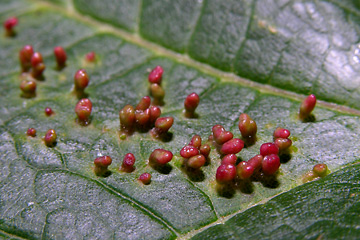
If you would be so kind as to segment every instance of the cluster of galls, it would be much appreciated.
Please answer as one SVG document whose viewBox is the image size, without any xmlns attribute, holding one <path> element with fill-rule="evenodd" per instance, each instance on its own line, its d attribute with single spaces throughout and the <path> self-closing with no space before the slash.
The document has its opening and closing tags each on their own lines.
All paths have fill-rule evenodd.
<svg viewBox="0 0 360 240">
<path fill-rule="evenodd" d="M 164 90 L 161 86 L 162 76 L 164 71 L 162 67 L 160 66 L 156 66 L 149 74 L 148 76 L 148 80 L 150 84 L 150 93 L 151 95 L 154 99 L 154 104 L 162 106 L 164 103 L 163 98 L 164 100 L 165 95 L 165 91 Z"/>
<path fill-rule="evenodd" d="M 88 74 L 85 69 L 79 69 L 74 75 L 74 93 L 78 96 L 76 97 L 81 98 L 76 105 L 75 108 L 75 112 L 77 115 L 77 122 L 81 125 L 85 126 L 89 124 L 90 122 L 90 117 L 92 110 L 92 102 L 87 98 L 82 98 L 85 94 L 84 92 L 90 81 L 89 75 Z"/>
<path fill-rule="evenodd" d="M 212 137 L 215 146 L 223 156 L 222 161 L 216 172 L 216 179 L 218 183 L 229 183 L 237 177 L 242 180 L 249 179 L 256 171 L 266 175 L 274 175 L 280 167 L 279 153 L 285 152 L 292 144 L 289 138 L 290 133 L 287 129 L 277 128 L 274 132 L 274 142 L 261 144 L 260 153 L 247 161 L 243 161 L 236 165 L 237 158 L 235 154 L 241 151 L 245 143 L 255 143 L 257 128 L 255 121 L 246 114 L 241 114 L 239 118 L 239 129 L 243 139 L 233 138 L 233 134 L 220 125 L 215 125 L 212 129 Z M 165 92 L 161 85 L 162 77 L 164 71 L 161 66 L 157 66 L 149 73 L 150 93 L 154 100 L 155 105 L 151 106 L 151 99 L 147 96 L 143 97 L 135 108 L 127 104 L 119 113 L 122 140 L 135 130 L 143 131 L 149 129 L 154 138 L 164 138 L 173 124 L 174 119 L 170 117 L 160 117 L 161 111 L 157 105 L 163 105 Z M 42 79 L 45 66 L 41 53 L 34 51 L 31 45 L 26 45 L 19 51 L 19 57 L 23 79 L 20 86 L 24 97 L 28 98 L 36 96 L 36 79 Z M 195 135 L 187 145 L 181 149 L 180 154 L 184 159 L 186 167 L 190 169 L 199 169 L 205 164 L 211 149 L 208 144 L 201 144 L 201 136 Z M 90 121 L 90 117 L 92 109 L 92 102 L 87 98 L 83 98 L 76 104 L 75 112 L 81 125 L 87 125 Z M 150 154 L 149 164 L 155 166 L 164 166 L 173 158 L 172 152 L 162 149 L 156 149 Z M 84 89 L 89 85 L 89 77 L 84 69 L 79 69 L 74 76 L 74 90 L 78 97 L 84 95 Z M 299 118 L 303 121 L 308 121 L 316 104 L 316 97 L 312 93 L 300 105 Z M 192 118 L 196 117 L 195 111 L 199 104 L 200 98 L 196 93 L 190 93 L 184 101 L 185 117 Z M 108 156 L 103 156 L 95 159 L 95 173 L 99 176 L 105 176 L 109 173 L 108 167 L 113 160 Z M 327 165 L 319 164 L 304 176 L 304 182 L 325 176 L 328 172 Z M 58 71 L 66 66 L 67 54 L 61 46 L 55 46 L 54 51 Z M 133 172 L 134 168 L 135 158 L 133 154 L 127 153 L 119 170 L 125 172 Z M 10 37 L 15 35 L 14 27 L 19 23 L 17 17 L 11 17 L 4 22 L 5 34 Z M 47 146 L 52 147 L 56 144 L 56 131 L 50 128 L 45 135 L 44 141 Z M 143 173 L 138 179 L 147 185 L 152 177 L 149 173 Z M 86 62 L 94 62 L 96 58 L 95 52 L 89 52 L 85 57 Z M 27 136 L 36 137 L 35 128 L 28 128 Z M 54 113 L 51 108 L 45 108 L 45 115 L 50 116 Z"/>
<path fill-rule="evenodd" d="M 210 146 L 207 144 L 202 144 L 202 140 L 200 136 L 198 135 L 194 135 L 191 140 L 189 144 L 185 146 L 180 150 L 180 154 L 184 159 L 184 163 L 188 170 L 193 170 L 198 169 L 205 165 L 211 150 Z"/>
<path fill-rule="evenodd" d="M 41 79 L 45 66 L 41 53 L 34 51 L 32 45 L 25 45 L 19 52 L 19 58 L 21 67 L 22 77 L 23 79 L 20 85 L 20 89 L 22 90 L 22 96 L 28 98 L 36 96 L 36 79 Z M 76 104 L 75 111 L 78 117 L 78 122 L 82 125 L 86 125 L 89 123 L 89 119 L 92 109 L 92 104 L 89 99 L 83 98 Z M 89 82 L 89 78 L 88 75 L 84 69 L 80 69 L 75 73 L 74 78 L 75 91 L 82 95 Z M 67 56 L 65 51 L 62 47 L 58 46 L 54 48 L 54 53 L 58 69 L 60 70 L 66 66 L 66 62 Z M 55 146 L 57 136 L 55 130 L 49 129 L 44 138 L 45 145 L 49 147 Z M 55 112 L 49 107 L 45 107 L 45 116 L 52 116 Z M 33 128 L 29 128 L 26 135 L 34 137 L 36 136 L 36 130 Z"/>
<path fill-rule="evenodd" d="M 174 121 L 173 117 L 160 117 L 161 113 L 161 110 L 159 106 L 163 104 L 163 100 L 165 93 L 161 85 L 163 70 L 161 66 L 156 66 L 150 73 L 148 77 L 150 84 L 150 92 L 154 99 L 152 104 L 150 96 L 144 96 L 139 102 L 135 108 L 129 104 L 125 106 L 121 109 L 119 113 L 120 125 L 120 138 L 125 139 L 127 135 L 131 135 L 135 130 L 142 132 L 150 131 L 151 135 L 155 138 L 160 139 L 165 139 L 168 135 L 168 131 L 172 126 Z"/>
<path fill-rule="evenodd" d="M 148 77 L 150 84 L 150 91 L 151 95 L 154 99 L 153 106 L 149 96 L 146 96 L 141 99 L 135 108 L 131 105 L 127 105 L 122 108 L 119 113 L 120 125 L 120 138 L 123 139 L 130 135 L 136 130 L 142 132 L 150 130 L 151 135 L 155 138 L 160 139 L 165 138 L 174 121 L 173 117 L 160 117 L 161 113 L 161 108 L 157 105 L 163 105 L 163 101 L 165 93 L 161 85 L 163 70 L 161 66 L 156 66 L 150 73 Z M 166 166 L 166 164 L 172 160 L 173 154 L 169 151 L 162 149 L 156 149 L 150 154 L 149 161 L 149 165 L 156 169 Z M 135 158 L 133 154 L 129 153 L 124 157 L 122 165 L 119 170 L 123 172 L 133 172 L 135 168 L 134 169 Z M 107 166 L 105 171 L 104 164 L 98 164 L 96 159 L 95 162 L 95 173 L 100 176 L 106 176 Z M 149 184 L 151 180 L 151 174 L 146 172 L 140 175 L 138 179 L 140 181 L 144 184 Z M 102 168 L 101 172 L 96 169 Z"/>
<path fill-rule="evenodd" d="M 26 45 L 19 51 L 19 59 L 21 67 L 22 76 L 23 80 L 20 84 L 20 88 L 23 94 L 23 97 L 30 98 L 36 96 L 36 85 L 37 85 L 35 80 L 39 80 L 43 79 L 43 73 L 46 67 L 43 61 L 43 58 L 40 52 L 34 52 L 32 45 Z M 64 68 L 66 60 L 66 55 L 65 51 L 62 47 L 58 46 L 54 48 L 54 53 L 56 60 L 58 69 Z"/>
<path fill-rule="evenodd" d="M 57 135 L 54 129 L 49 129 L 45 134 L 45 135 L 43 139 L 46 146 L 50 147 L 54 147 L 56 145 Z M 36 137 L 36 133 L 37 133 L 36 129 L 32 128 L 29 128 L 26 133 L 27 135 L 32 137 Z"/>
<path fill-rule="evenodd" d="M 156 169 L 156 168 L 165 166 L 169 162 L 173 159 L 173 154 L 169 151 L 162 149 L 156 149 L 149 155 L 149 165 Z M 112 174 L 108 168 L 112 162 L 111 156 L 102 156 L 95 159 L 94 162 L 95 168 L 94 166 L 94 171 L 97 176 L 106 177 Z M 130 173 L 136 169 L 134 165 L 136 160 L 134 155 L 131 153 L 127 153 L 124 157 L 121 165 L 119 168 L 119 172 Z M 149 184 L 151 180 L 151 174 L 146 172 L 139 176 L 138 180 L 144 184 Z"/>
<path fill-rule="evenodd" d="M 238 156 L 234 155 L 241 151 L 244 146 L 244 141 L 233 137 L 231 132 L 227 131 L 220 125 L 216 125 L 212 129 L 213 133 L 212 137 L 215 142 L 219 152 L 223 155 L 221 163 L 216 172 L 216 179 L 219 184 L 226 184 L 230 183 L 237 178 L 241 180 L 245 180 L 249 179 L 253 176 L 271 176 L 276 173 L 280 166 L 280 159 L 279 154 L 285 153 L 292 143 L 288 137 L 290 136 L 290 131 L 283 128 L 277 128 L 274 132 L 273 136 L 274 138 L 274 142 L 265 143 L 261 145 L 259 154 L 247 161 L 242 161 L 236 165 Z M 245 141 L 256 138 L 257 127 L 256 122 L 247 115 L 247 114 L 242 113 L 239 118 L 239 129 Z"/>
<path fill-rule="evenodd" d="M 36 87 L 37 85 L 35 80 L 39 80 L 43 79 L 43 73 L 46 67 L 43 61 L 42 55 L 38 52 L 34 52 L 32 45 L 25 45 L 19 52 L 19 59 L 21 67 L 22 77 L 23 80 L 20 85 L 20 89 L 22 90 L 23 96 L 27 98 L 34 97 L 36 94 Z M 74 90 L 77 96 L 81 99 L 84 94 L 84 89 L 88 86 L 89 82 L 89 77 L 84 69 L 80 69 L 75 73 L 74 78 Z M 54 54 L 56 62 L 56 66 L 58 70 L 63 69 L 66 65 L 67 55 L 63 47 L 57 45 L 54 49 Z M 90 52 L 92 53 L 87 54 L 85 58 L 88 61 L 95 61 L 95 52 Z"/>
<path fill-rule="evenodd" d="M 151 106 L 151 100 L 149 96 L 145 96 L 140 100 L 138 104 L 135 108 L 131 105 L 127 105 L 122 109 L 120 110 L 119 114 L 121 133 L 120 135 L 121 139 L 125 139 L 127 135 L 130 135 L 136 130 L 143 132 L 151 129 L 151 133 L 153 137 L 158 138 L 162 138 L 166 136 L 174 121 L 172 117 L 160 117 L 161 111 L 159 107 L 155 105 Z"/>
<path fill-rule="evenodd" d="M 233 138 L 233 134 L 229 131 L 226 131 L 224 127 L 220 125 L 215 125 L 212 129 L 212 138 L 215 146 L 223 157 L 221 164 L 217 169 L 216 175 L 216 179 L 219 184 L 230 183 L 236 176 L 236 168 L 235 166 L 237 158 L 235 154 L 239 153 L 243 149 L 244 145 L 244 141 L 238 138 Z"/>
<path fill-rule="evenodd" d="M 221 184 L 230 182 L 237 177 L 243 180 L 248 179 L 256 172 L 260 172 L 266 175 L 274 175 L 280 167 L 279 153 L 285 152 L 291 145 L 290 131 L 283 128 L 277 128 L 274 132 L 274 142 L 261 144 L 260 153 L 247 161 L 243 161 L 236 165 L 237 159 L 236 155 L 243 149 L 245 142 L 252 143 L 256 140 L 257 124 L 248 114 L 240 114 L 238 127 L 244 140 L 233 138 L 233 134 L 220 125 L 215 125 L 212 129 L 212 138 L 216 147 L 223 157 L 221 163 L 216 172 L 216 181 Z M 123 138 L 130 134 L 136 129 L 142 131 L 151 129 L 152 136 L 158 139 L 165 136 L 175 120 L 171 117 L 160 118 L 161 110 L 157 105 L 164 105 L 165 90 L 161 87 L 162 76 L 164 71 L 161 66 L 157 66 L 149 73 L 150 93 L 154 100 L 154 106 L 151 106 L 151 98 L 146 96 L 141 99 L 135 109 L 130 105 L 126 105 L 119 113 L 120 123 Z M 20 85 L 24 97 L 30 98 L 35 96 L 36 88 L 36 79 L 42 79 L 45 66 L 41 53 L 34 51 L 31 45 L 26 45 L 19 51 L 19 57 L 23 79 Z M 194 135 L 189 144 L 181 149 L 180 154 L 184 159 L 184 163 L 188 169 L 198 169 L 205 165 L 211 149 L 208 144 L 202 144 L 200 135 Z M 81 125 L 87 125 L 90 121 L 90 117 L 92 109 L 92 102 L 87 98 L 81 98 L 75 107 L 75 112 Z M 162 149 L 154 149 L 149 158 L 149 164 L 154 167 L 166 165 L 173 157 L 172 152 Z M 79 69 L 74 76 L 74 90 L 77 96 L 84 96 L 84 89 L 89 85 L 89 77 L 84 69 Z M 303 121 L 308 121 L 316 104 L 316 97 L 312 93 L 300 105 L 299 118 Z M 190 93 L 184 101 L 185 117 L 192 118 L 196 117 L 195 111 L 201 98 L 195 93 Z M 109 173 L 108 168 L 112 161 L 111 157 L 103 156 L 95 159 L 95 174 L 99 176 L 105 176 Z M 328 170 L 326 164 L 316 164 L 313 169 L 304 176 L 303 182 L 310 181 L 328 174 Z M 66 66 L 67 54 L 61 46 L 55 46 L 54 53 L 58 71 Z M 124 156 L 123 162 L 119 170 L 123 172 L 134 172 L 135 157 L 131 152 Z M 15 35 L 14 27 L 19 23 L 17 17 L 11 17 L 4 22 L 5 35 L 10 37 Z M 49 147 L 53 147 L 56 143 L 57 134 L 54 129 L 49 129 L 44 136 L 44 142 Z M 147 185 L 152 177 L 149 173 L 143 173 L 138 179 Z M 87 62 L 94 62 L 96 56 L 94 52 L 90 52 L 84 57 Z M 35 137 L 37 132 L 34 128 L 30 128 L 26 131 L 28 136 Z M 48 106 L 45 110 L 45 115 L 50 116 L 55 113 Z"/>
<path fill-rule="evenodd" d="M 37 85 L 35 79 L 40 79 L 45 68 L 42 57 L 41 53 L 34 51 L 31 45 L 26 45 L 20 50 L 19 54 L 19 58 L 21 66 L 22 76 L 23 80 L 20 84 L 20 88 L 22 91 L 22 96 L 26 98 L 30 98 L 36 96 L 36 89 Z"/>
<path fill-rule="evenodd" d="M 110 170 L 108 170 L 108 165 L 109 167 L 112 162 L 112 158 L 109 156 L 103 156 L 99 157 L 94 160 L 94 164 L 95 166 L 94 171 L 97 176 L 101 176 L 104 177 L 110 175 Z M 119 167 L 119 171 L 127 173 L 131 173 L 135 170 L 135 166 L 134 165 L 136 160 L 135 156 L 131 153 L 127 153 L 124 157 L 121 166 Z"/>
<path fill-rule="evenodd" d="M 229 154 L 236 154 L 240 152 L 243 149 L 244 145 L 244 141 L 238 138 L 233 138 L 233 134 L 229 131 L 226 131 L 224 127 L 220 125 L 214 125 L 212 129 L 212 136 L 215 143 L 216 148 L 218 149 L 220 153 L 224 155 Z"/>
</svg>

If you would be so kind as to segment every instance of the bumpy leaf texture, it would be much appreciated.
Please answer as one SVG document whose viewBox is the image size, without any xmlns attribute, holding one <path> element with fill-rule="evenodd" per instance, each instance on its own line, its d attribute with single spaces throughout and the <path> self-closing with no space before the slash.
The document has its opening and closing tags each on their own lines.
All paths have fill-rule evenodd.
<svg viewBox="0 0 360 240">
<path fill-rule="evenodd" d="M 14 0 L 1 0 L 0 5 L 0 19 L 3 23 L 9 16 L 17 16 L 19 20 L 15 37 L 6 37 L 3 29 L 0 36 L 0 237 L 4 239 L 186 239 L 259 239 L 357 239 L 360 235 L 360 170 L 359 165 L 360 141 L 360 3 L 355 0 L 302 1 L 298 0 L 245 0 L 229 1 L 213 0 L 157 1 L 123 0 L 52 0 L 46 1 Z M 238 155 L 239 160 L 247 160 L 257 154 L 262 143 L 272 141 L 272 133 L 278 127 L 290 129 L 293 145 L 288 156 L 283 158 L 279 173 L 269 181 L 257 181 L 247 182 L 222 192 L 216 184 L 215 174 L 221 158 L 213 146 L 209 162 L 196 173 L 185 170 L 179 152 L 196 133 L 206 141 L 214 124 L 220 124 L 241 138 L 237 125 L 239 114 L 246 112 L 258 123 L 257 142 L 246 146 Z M 123 141 L 119 135 L 119 110 L 127 104 L 136 105 L 143 96 L 149 95 L 148 72 L 158 64 L 164 68 L 162 85 L 166 93 L 161 115 L 174 117 L 174 124 L 166 141 L 155 140 L 146 132 L 137 132 Z M 19 50 L 28 43 L 43 54 L 46 67 L 43 80 L 37 80 L 37 89 L 35 98 L 23 98 L 19 89 L 20 79 Z M 73 91 L 73 75 L 79 68 L 85 68 L 90 77 L 90 83 L 85 92 L 93 104 L 91 124 L 83 127 L 77 123 L 74 108 L 78 100 Z M 311 92 L 322 102 L 314 109 L 314 121 L 302 122 L 297 117 L 301 99 Z M 174 152 L 174 158 L 166 168 L 161 170 L 149 166 L 148 157 L 155 148 L 163 148 Z M 301 177 L 317 163 L 326 163 L 332 173 L 323 179 L 302 185 Z M 94 158 L 108 154 L 113 160 L 108 177 L 98 177 L 93 173 Z M 198 118 L 184 118 L 183 101 L 191 92 L 196 92 L 201 100 L 196 111 Z M 68 60 L 65 68 L 58 70 L 52 50 L 56 46 L 63 46 L 67 52 Z M 128 173 L 119 171 L 123 157 L 130 151 L 136 156 L 135 171 Z M 55 129 L 58 136 L 56 147 L 46 147 L 42 138 L 49 128 Z M 141 185 L 136 179 L 142 172 L 151 172 L 152 178 L 150 185 Z M 96 52 L 96 62 L 85 62 L 85 55 L 92 51 Z M 37 137 L 26 136 L 26 130 L 31 127 L 37 130 Z M 51 107 L 56 114 L 49 117 L 44 114 L 45 107 Z"/>
</svg>

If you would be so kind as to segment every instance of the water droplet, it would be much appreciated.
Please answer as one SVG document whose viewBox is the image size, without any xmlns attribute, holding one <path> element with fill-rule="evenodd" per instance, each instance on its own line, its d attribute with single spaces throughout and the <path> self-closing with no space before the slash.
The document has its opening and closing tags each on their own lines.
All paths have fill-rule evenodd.
<svg viewBox="0 0 360 240">
<path fill-rule="evenodd" d="M 357 44 L 353 46 L 350 53 L 350 57 L 349 61 L 351 65 L 355 71 L 360 71 L 360 44 Z"/>
<path fill-rule="evenodd" d="M 359 63 L 360 61 L 359 57 L 357 56 L 353 56 L 353 60 L 354 62 Z"/>
</svg>

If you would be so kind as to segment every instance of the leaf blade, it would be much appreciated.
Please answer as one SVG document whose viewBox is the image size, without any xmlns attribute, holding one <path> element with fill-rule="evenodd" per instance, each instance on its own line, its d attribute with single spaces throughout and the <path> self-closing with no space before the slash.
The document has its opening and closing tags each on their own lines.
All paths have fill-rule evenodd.
<svg viewBox="0 0 360 240">
<path fill-rule="evenodd" d="M 289 190 L 301 184 L 301 176 L 315 164 L 324 160 L 332 171 L 358 162 L 359 150 L 359 117 L 319 107 L 315 109 L 316 123 L 301 123 L 297 118 L 298 102 L 279 92 L 266 93 L 253 87 L 247 87 L 223 77 L 223 72 L 207 70 L 206 65 L 193 65 L 194 60 L 168 52 L 165 56 L 160 48 L 154 48 L 144 39 L 129 38 L 116 28 L 114 33 L 109 33 L 105 24 L 87 20 L 80 14 L 75 12 L 64 14 L 65 10 L 50 4 L 32 3 L 34 8 L 25 11 L 19 18 L 23 22 L 17 38 L 13 40 L 1 38 L 0 44 L 12 47 L 0 49 L 7 52 L 4 59 L 5 67 L 0 68 L 4 73 L 1 82 L 2 102 L 0 124 L 5 135 L 1 138 L 0 155 L 7 156 L 0 161 L 2 173 L 0 187 L 2 192 L 0 204 L 1 214 L 0 227 L 3 231 L 26 238 L 50 238 L 54 235 L 63 238 L 69 231 L 74 236 L 82 237 L 66 228 L 61 228 L 56 219 L 77 219 L 79 228 L 96 222 L 83 220 L 84 215 L 76 209 L 62 206 L 61 201 L 73 202 L 72 196 L 56 197 L 56 209 L 46 213 L 43 208 L 50 208 L 44 200 L 56 192 L 65 193 L 60 181 L 53 183 L 42 182 L 41 172 L 54 176 L 63 170 L 66 179 L 75 174 L 74 186 L 93 186 L 97 192 L 108 192 L 109 188 L 114 196 L 114 208 L 124 206 L 123 201 L 135 204 L 135 215 L 145 217 L 147 226 L 154 222 L 163 235 L 154 235 L 146 229 L 137 230 L 139 235 L 131 235 L 135 238 L 141 236 L 165 238 L 186 237 L 189 231 L 207 226 L 219 218 L 248 208 L 257 203 L 280 193 L 288 194 Z M 274 185 L 256 182 L 242 188 L 234 188 L 231 195 L 223 195 L 217 189 L 214 174 L 221 158 L 213 148 L 210 164 L 203 168 L 201 175 L 195 177 L 184 168 L 179 153 L 180 148 L 186 144 L 194 134 L 200 134 L 205 141 L 213 124 L 220 123 L 240 137 L 237 127 L 237 117 L 242 112 L 248 112 L 257 122 L 259 127 L 258 142 L 242 151 L 238 156 L 245 161 L 258 152 L 259 144 L 272 140 L 272 132 L 278 124 L 287 127 L 292 131 L 294 144 L 291 160 L 283 164 Z M 165 67 L 163 86 L 167 92 L 162 114 L 176 118 L 170 142 L 155 142 L 147 133 L 136 133 L 125 141 L 120 140 L 118 134 L 118 111 L 126 103 L 135 105 L 140 98 L 148 93 L 147 72 L 159 63 Z M 22 99 L 18 87 L 17 47 L 28 42 L 45 52 L 47 68 L 44 82 L 38 82 L 39 86 L 36 99 Z M 93 118 L 90 127 L 81 127 L 76 124 L 73 109 L 77 99 L 71 92 L 73 72 L 82 66 L 90 70 L 91 82 L 87 91 L 94 104 Z M 147 163 L 150 152 L 159 146 L 173 151 L 175 157 L 170 166 L 170 172 L 165 174 L 149 167 Z M 92 169 L 94 157 L 110 153 L 114 160 L 114 165 L 109 168 L 113 174 L 108 178 L 98 180 Z M 200 93 L 202 101 L 198 109 L 199 119 L 185 119 L 183 113 L 183 98 L 193 91 Z M 69 55 L 69 65 L 59 73 L 54 67 L 54 58 L 51 51 L 55 43 L 64 44 Z M 123 155 L 129 151 L 134 152 L 137 158 L 136 171 L 131 174 L 123 174 L 118 171 Z M 41 138 L 48 128 L 57 128 L 59 139 L 55 148 L 49 149 L 43 145 Z M 154 178 L 150 186 L 140 187 L 136 180 L 141 171 L 152 171 Z M 180 51 L 187 45 L 183 43 L 193 33 L 187 29 L 179 33 L 182 40 L 173 49 Z M 84 54 L 95 49 L 99 60 L 93 64 L 84 62 Z M 59 20 L 59 28 L 49 39 L 57 39 L 49 42 L 43 32 L 55 24 Z M 99 230 L 91 233 L 107 236 L 123 236 L 121 225 L 113 225 L 121 229 L 115 234 Z M 44 30 L 35 26 L 37 13 L 45 14 L 40 20 L 48 21 Z M 25 130 L 34 125 L 38 131 L 38 136 L 34 139 L 25 136 Z M 45 117 L 43 110 L 49 104 L 57 113 L 51 117 Z M 98 207 L 89 210 L 94 217 L 109 212 Z M 197 7 L 188 22 L 190 26 L 200 15 Z M 31 181 L 37 175 L 41 185 L 32 189 Z M 191 199 L 184 203 L 182 198 L 178 199 L 176 190 Z M 64 39 L 60 31 L 64 26 L 70 38 Z M 89 205 L 97 205 L 96 200 L 83 197 Z M 43 191 L 40 187 L 53 186 L 54 191 Z M 170 47 L 171 41 L 165 38 L 161 44 Z M 30 34 L 34 32 L 41 35 L 40 41 Z M 273 234 L 292 231 L 287 228 Z M 262 70 L 253 64 L 257 74 Z M 154 41 L 159 41 L 159 36 L 153 35 Z M 31 176 L 21 178 L 26 171 Z M 102 220 L 102 224 L 117 216 Z M 143 16 L 152 13 L 142 11 Z M 8 159 L 16 159 L 10 165 Z M 75 195 L 80 193 L 68 189 Z M 57 177 L 45 178 L 49 181 Z M 78 209 L 86 209 L 85 204 Z M 19 183 L 15 188 L 12 182 Z M 88 229 L 83 236 L 92 231 Z M 75 28 L 71 29 L 71 24 L 75 24 Z M 139 31 L 146 31 L 145 27 Z"/>
<path fill-rule="evenodd" d="M 244 212 L 238 213 L 225 222 L 207 229 L 199 234 L 195 236 L 191 239 L 217 238 L 221 239 L 225 237 L 229 239 L 235 239 L 239 237 L 246 239 L 274 237 L 281 239 L 295 238 L 312 239 L 320 237 L 328 239 L 337 239 L 342 238 L 351 239 L 355 239 L 359 232 L 358 228 L 359 216 L 355 213 L 359 207 L 358 201 L 359 199 L 360 181 L 359 183 L 360 169 L 359 164 L 342 169 L 330 175 L 323 179 L 303 185 L 293 189 L 288 192 L 275 197 L 266 203 L 256 206 Z"/>
</svg>

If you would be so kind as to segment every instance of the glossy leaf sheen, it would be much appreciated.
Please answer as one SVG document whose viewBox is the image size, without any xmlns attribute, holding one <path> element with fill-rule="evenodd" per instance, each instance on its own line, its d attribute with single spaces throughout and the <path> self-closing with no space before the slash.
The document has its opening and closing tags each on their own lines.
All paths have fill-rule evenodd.
<svg viewBox="0 0 360 240">
<path fill-rule="evenodd" d="M 222 75 L 190 61 L 199 61 L 224 71 L 234 73 L 249 80 L 269 84 L 284 90 L 307 94 L 314 93 L 318 98 L 360 109 L 360 89 L 358 51 L 360 5 L 353 1 L 271 1 L 226 1 L 214 0 L 202 1 L 188 0 L 184 1 L 74 0 L 74 6 L 70 6 L 71 1 L 51 0 L 44 2 L 21 0 L 0 0 L 0 18 L 2 22 L 10 16 L 17 16 L 19 20 L 15 37 L 8 39 L 1 30 L 0 40 L 0 238 L 47 239 L 168 239 L 193 237 L 199 239 L 264 238 L 285 239 L 300 238 L 353 239 L 359 236 L 359 178 L 360 120 L 358 116 L 339 112 L 317 106 L 314 110 L 315 122 L 302 122 L 297 118 L 300 102 L 286 97 L 280 93 L 269 93 L 246 87 L 235 81 L 223 81 Z M 197 170 L 197 176 L 183 169 L 180 151 L 196 133 L 206 142 L 213 125 L 219 124 L 239 138 L 238 122 L 239 114 L 246 112 L 257 124 L 257 141 L 237 154 L 238 160 L 246 161 L 258 154 L 262 143 L 273 141 L 273 132 L 278 127 L 289 128 L 293 145 L 289 149 L 290 155 L 281 156 L 281 166 L 278 174 L 272 182 L 251 182 L 223 194 L 218 191 L 215 178 L 216 171 L 221 161 L 219 153 L 213 145 L 207 164 Z M 166 93 L 160 117 L 174 117 L 167 141 L 154 140 L 148 132 L 137 132 L 121 141 L 119 135 L 119 111 L 127 104 L 136 105 L 142 97 L 149 95 L 148 71 L 159 65 L 164 69 L 161 85 Z M 35 51 L 41 52 L 46 68 L 43 81 L 37 81 L 36 97 L 29 99 L 21 98 L 18 52 L 26 44 L 32 45 Z M 86 127 L 76 123 L 74 108 L 79 99 L 73 91 L 73 75 L 80 68 L 85 68 L 91 79 L 85 91 L 93 105 L 90 124 Z M 175 154 L 173 160 L 163 169 L 153 168 L 147 163 L 151 152 L 159 147 Z M 302 185 L 301 177 L 319 163 L 326 163 L 332 174 L 318 181 Z M 113 160 L 109 168 L 112 174 L 105 178 L 94 175 L 94 158 L 109 155 Z M 201 100 L 194 118 L 184 118 L 184 98 L 192 92 L 198 93 Z M 67 55 L 66 67 L 58 71 L 53 53 L 54 46 L 63 46 Z M 136 159 L 134 172 L 128 173 L 119 171 L 124 155 L 130 151 Z M 48 129 L 55 129 L 57 136 L 56 146 L 47 147 L 42 139 Z M 143 185 L 136 179 L 146 171 L 152 175 L 150 185 Z M 162 47 L 186 54 L 193 60 L 179 60 L 173 52 L 163 52 Z M 91 63 L 85 61 L 85 55 L 92 51 L 96 52 L 96 61 Z M 51 107 L 57 113 L 48 118 L 44 113 L 45 107 Z M 26 136 L 27 128 L 36 128 L 36 137 Z"/>
</svg>

